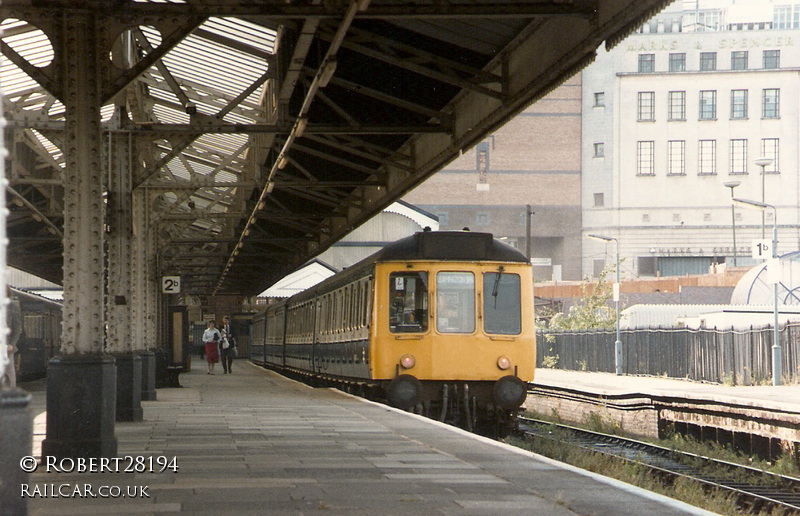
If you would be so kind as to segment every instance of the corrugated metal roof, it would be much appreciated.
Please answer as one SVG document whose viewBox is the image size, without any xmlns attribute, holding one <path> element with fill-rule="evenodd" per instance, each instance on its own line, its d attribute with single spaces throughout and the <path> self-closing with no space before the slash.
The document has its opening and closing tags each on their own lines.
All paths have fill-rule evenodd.
<svg viewBox="0 0 800 516">
<path fill-rule="evenodd" d="M 193 273 L 181 286 L 195 294 L 207 293 L 209 288 L 240 292 L 260 289 L 336 241 L 482 138 L 504 121 L 584 66 L 604 39 L 638 24 L 646 13 L 665 4 L 665 0 L 576 2 L 458 0 L 453 2 L 388 0 L 354 3 L 348 12 L 348 2 L 201 1 L 139 0 L 135 2 L 3 0 L 1 13 L 30 18 L 26 23 L 9 17 L 2 21 L 7 58 L 0 63 L 0 86 L 7 93 L 3 103 L 23 159 L 13 159 L 12 189 L 28 202 L 11 210 L 9 260 L 58 281 L 62 273 L 62 241 L 50 234 L 63 226 L 62 152 L 56 144 L 65 119 L 64 53 L 54 52 L 48 33 L 56 39 L 66 20 L 95 17 L 98 42 L 116 42 L 110 50 L 98 50 L 97 60 L 110 55 L 115 70 L 100 68 L 110 80 L 99 85 L 109 100 L 101 109 L 101 118 L 114 130 L 131 131 L 137 139 L 135 187 L 155 191 L 150 219 L 158 222 L 160 266 L 178 272 L 201 249 L 222 258 L 203 276 Z M 116 102 L 127 106 L 129 120 L 114 117 Z M 31 211 L 50 220 L 38 225 L 31 220 Z M 209 260 L 195 259 L 193 268 L 210 267 Z M 280 26 L 282 56 L 274 56 Z"/>
</svg>

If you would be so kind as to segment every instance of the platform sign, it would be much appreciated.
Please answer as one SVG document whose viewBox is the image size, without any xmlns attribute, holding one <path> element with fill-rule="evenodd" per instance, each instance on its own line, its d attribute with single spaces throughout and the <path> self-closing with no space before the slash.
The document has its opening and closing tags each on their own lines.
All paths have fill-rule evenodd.
<svg viewBox="0 0 800 516">
<path fill-rule="evenodd" d="M 162 276 L 162 294 L 180 294 L 180 276 Z"/>
<path fill-rule="evenodd" d="M 766 271 L 767 273 L 767 282 L 770 284 L 780 284 L 781 280 L 781 266 L 779 258 L 769 258 L 767 261 Z"/>
<path fill-rule="evenodd" d="M 752 257 L 754 259 L 761 259 L 761 260 L 770 258 L 773 256 L 772 241 L 769 239 L 757 239 L 752 241 L 751 247 Z"/>
</svg>

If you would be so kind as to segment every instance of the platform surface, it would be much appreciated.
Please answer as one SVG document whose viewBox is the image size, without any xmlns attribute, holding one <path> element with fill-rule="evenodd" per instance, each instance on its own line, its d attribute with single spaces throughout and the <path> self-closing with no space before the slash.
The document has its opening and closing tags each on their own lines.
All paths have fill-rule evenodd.
<svg viewBox="0 0 800 516">
<path fill-rule="evenodd" d="M 555 387 L 571 388 L 585 392 L 610 395 L 626 395 L 637 394 L 668 397 L 681 397 L 698 401 L 709 401 L 725 403 L 734 403 L 746 406 L 800 413 L 800 385 L 786 385 L 732 386 L 703 382 L 655 377 L 622 375 L 618 376 L 612 373 L 585 372 L 543 368 L 536 370 L 533 384 Z"/>
<path fill-rule="evenodd" d="M 73 489 L 89 485 L 95 494 L 103 486 L 118 486 L 122 494 L 138 494 L 135 498 L 69 497 L 37 497 L 29 500 L 29 515 L 147 514 L 326 515 L 477 515 L 540 514 L 544 515 L 705 514 L 709 513 L 669 499 L 432 421 L 328 389 L 313 389 L 237 359 L 233 375 L 208 375 L 197 369 L 180 377 L 183 388 L 157 390 L 158 401 L 143 402 L 144 422 L 115 424 L 120 456 L 175 457 L 179 470 L 159 473 L 46 473 L 43 466 L 29 477 L 28 492 Z M 31 409 L 35 416 L 34 454 L 40 453 L 39 444 L 44 435 L 44 392 L 33 384 Z"/>
</svg>

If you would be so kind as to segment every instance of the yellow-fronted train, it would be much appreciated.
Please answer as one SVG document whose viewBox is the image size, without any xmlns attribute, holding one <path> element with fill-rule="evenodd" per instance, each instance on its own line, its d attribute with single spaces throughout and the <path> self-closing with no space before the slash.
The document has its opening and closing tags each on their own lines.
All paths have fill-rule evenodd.
<svg viewBox="0 0 800 516">
<path fill-rule="evenodd" d="M 254 317 L 251 336 L 250 360 L 292 376 L 302 376 L 314 385 L 333 385 L 370 398 L 384 400 L 394 406 L 487 434 L 503 435 L 516 426 L 516 415 L 527 395 L 527 383 L 533 381 L 535 358 L 532 269 L 524 254 L 487 233 L 440 231 L 423 231 L 390 244 L 378 252 L 312 288 L 273 305 Z"/>
</svg>

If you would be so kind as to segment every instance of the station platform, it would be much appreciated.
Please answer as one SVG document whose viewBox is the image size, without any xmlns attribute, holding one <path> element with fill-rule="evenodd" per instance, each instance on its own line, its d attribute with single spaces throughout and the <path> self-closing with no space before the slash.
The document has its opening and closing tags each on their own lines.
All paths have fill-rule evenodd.
<svg viewBox="0 0 800 516">
<path fill-rule="evenodd" d="M 42 465 L 30 476 L 28 489 L 91 485 L 95 492 L 102 486 L 119 486 L 126 498 L 60 497 L 34 497 L 27 502 L 29 515 L 150 514 L 357 515 L 460 514 L 488 515 L 527 514 L 568 515 L 711 514 L 706 511 L 415 415 L 329 389 L 314 389 L 237 359 L 233 375 L 209 375 L 197 369 L 181 376 L 182 388 L 158 389 L 156 401 L 143 402 L 144 422 L 116 423 L 119 456 L 174 456 L 179 471 L 131 473 L 46 473 Z M 34 455 L 39 454 L 44 431 L 44 414 L 38 413 L 35 420 Z M 31 386 L 33 413 L 44 408 L 44 391 Z M 126 496 L 143 487 L 148 496 Z"/>
<path fill-rule="evenodd" d="M 536 370 L 532 389 L 526 402 L 526 409 L 541 414 L 557 413 L 567 421 L 579 422 L 592 413 L 601 415 L 609 421 L 615 421 L 625 430 L 635 434 L 651 437 L 662 437 L 665 428 L 676 427 L 697 438 L 734 443 L 743 451 L 752 451 L 764 455 L 792 448 L 800 452 L 800 385 L 782 385 L 734 386 L 657 377 L 618 375 L 611 373 L 585 372 L 541 368 Z"/>
<path fill-rule="evenodd" d="M 756 407 L 800 412 L 800 385 L 788 385 L 730 386 L 718 384 L 677 379 L 643 376 L 616 375 L 612 373 L 571 371 L 556 369 L 538 368 L 535 372 L 535 384 L 568 387 L 609 395 L 632 394 L 636 393 L 657 396 L 683 397 L 689 399 L 724 402 L 735 402 Z"/>
</svg>

